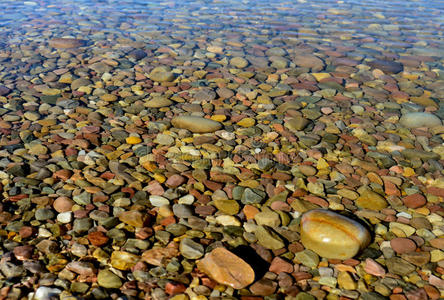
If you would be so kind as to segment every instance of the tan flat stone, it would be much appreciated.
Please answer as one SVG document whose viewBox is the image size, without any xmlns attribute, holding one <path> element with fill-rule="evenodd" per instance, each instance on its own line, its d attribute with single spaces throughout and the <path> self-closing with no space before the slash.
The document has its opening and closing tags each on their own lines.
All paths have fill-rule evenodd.
<svg viewBox="0 0 444 300">
<path fill-rule="evenodd" d="M 203 259 L 197 262 L 197 267 L 203 272 L 219 283 L 230 286 L 236 289 L 241 289 L 247 286 L 253 282 L 255 277 L 255 274 L 251 266 L 242 259 L 231 252 L 224 248 L 217 248 L 209 253 L 207 253 Z"/>
<path fill-rule="evenodd" d="M 174 127 L 183 129 L 187 129 L 195 133 L 209 133 L 218 130 L 222 127 L 221 123 L 208 119 L 200 117 L 194 116 L 180 116 L 173 118 L 171 122 Z"/>
</svg>

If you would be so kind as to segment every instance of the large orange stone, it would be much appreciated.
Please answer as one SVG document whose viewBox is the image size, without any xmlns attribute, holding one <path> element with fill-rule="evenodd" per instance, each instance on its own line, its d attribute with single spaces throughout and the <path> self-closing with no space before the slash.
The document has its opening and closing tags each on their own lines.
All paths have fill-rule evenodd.
<svg viewBox="0 0 444 300">
<path fill-rule="evenodd" d="M 241 289 L 251 284 L 254 280 L 255 274 L 251 266 L 242 259 L 226 249 L 221 247 L 215 249 L 209 253 L 207 253 L 203 259 L 197 262 L 197 266 L 200 270 L 219 283 L 230 286 L 236 289 Z"/>
<path fill-rule="evenodd" d="M 363 225 L 356 221 L 334 212 L 321 209 L 317 209 L 306 212 L 301 219 L 301 242 L 306 248 L 315 252 L 322 257 L 332 259 L 346 259 L 351 258 L 370 243 L 371 239 L 370 233 Z"/>
</svg>

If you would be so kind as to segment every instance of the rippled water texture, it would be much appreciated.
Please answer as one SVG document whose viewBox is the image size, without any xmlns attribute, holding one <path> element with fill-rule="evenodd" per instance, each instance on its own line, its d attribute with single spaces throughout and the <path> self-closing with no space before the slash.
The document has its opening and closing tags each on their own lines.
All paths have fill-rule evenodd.
<svg viewBox="0 0 444 300">
<path fill-rule="evenodd" d="M 130 1 L 23 1 L 3 0 L 0 4 L 2 11 L 0 18 L 0 27 L 1 41 L 6 49 L 17 47 L 19 42 L 29 43 L 36 47 L 45 47 L 48 38 L 54 36 L 74 36 L 88 39 L 91 45 L 98 42 L 125 45 L 119 38 L 127 38 L 148 43 L 153 49 L 178 42 L 185 43 L 181 48 L 192 48 L 203 40 L 219 44 L 226 47 L 224 53 L 228 55 L 237 48 L 229 43 L 240 41 L 246 42 L 245 51 L 255 44 L 266 46 L 284 46 L 290 49 L 296 45 L 305 44 L 315 47 L 323 46 L 316 51 L 321 51 L 326 47 L 352 47 L 347 52 L 348 57 L 364 59 L 384 55 L 407 55 L 443 56 L 443 2 L 439 1 L 294 1 Z M 334 55 L 323 54 L 330 58 Z"/>
</svg>

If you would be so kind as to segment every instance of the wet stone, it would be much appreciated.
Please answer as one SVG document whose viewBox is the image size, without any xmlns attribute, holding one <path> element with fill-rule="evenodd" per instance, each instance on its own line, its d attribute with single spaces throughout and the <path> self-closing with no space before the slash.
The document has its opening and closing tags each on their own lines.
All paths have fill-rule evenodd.
<svg viewBox="0 0 444 300">
<path fill-rule="evenodd" d="M 180 218 L 187 218 L 193 215 L 193 211 L 192 206 L 181 204 L 174 204 L 172 208 L 173 208 L 173 211 L 174 215 Z"/>
<path fill-rule="evenodd" d="M 139 260 L 138 256 L 128 252 L 122 251 L 114 251 L 111 256 L 110 261 L 111 265 L 115 268 L 119 270 L 128 270 L 134 266 Z"/>
<path fill-rule="evenodd" d="M 238 203 L 236 201 L 232 200 L 216 199 L 215 201 L 214 199 L 214 204 L 217 209 L 223 213 L 229 215 L 233 215 L 238 213 L 240 208 Z"/>
<path fill-rule="evenodd" d="M 119 288 L 122 286 L 122 282 L 120 278 L 115 274 L 112 272 L 108 270 L 101 270 L 98 272 L 97 281 L 99 285 L 100 286 L 106 288 Z"/>
<path fill-rule="evenodd" d="M 230 60 L 230 64 L 237 68 L 241 69 L 246 67 L 248 65 L 248 61 L 244 58 L 240 57 L 235 57 Z"/>
<path fill-rule="evenodd" d="M 137 211 L 124 211 L 119 215 L 119 219 L 120 221 L 132 226 L 137 227 L 143 227 L 147 219 L 147 215 L 145 215 L 141 212 Z"/>
<path fill-rule="evenodd" d="M 402 116 L 399 121 L 400 124 L 405 127 L 410 128 L 414 128 L 425 127 L 430 128 L 434 127 L 439 126 L 442 124 L 441 120 L 435 115 L 430 113 L 420 112 L 413 112 L 402 115 Z"/>
<path fill-rule="evenodd" d="M 370 242 L 370 234 L 364 226 L 353 220 L 339 214 L 325 210 L 313 210 L 304 214 L 301 220 L 301 240 L 305 247 L 314 251 L 323 257 L 327 258 L 346 259 L 355 256 L 358 252 L 366 247 Z"/>
<path fill-rule="evenodd" d="M 264 247 L 268 249 L 277 250 L 283 248 L 285 245 L 283 241 L 276 233 L 272 231 L 272 229 L 260 225 L 257 228 L 254 232 L 258 240 L 258 243 Z"/>
<path fill-rule="evenodd" d="M 213 90 L 209 89 L 202 89 L 193 95 L 193 97 L 194 99 L 199 102 L 209 102 L 214 99 L 216 98 L 216 94 Z"/>
<path fill-rule="evenodd" d="M 416 267 L 414 265 L 403 259 L 398 257 L 393 257 L 386 260 L 387 267 L 390 273 L 403 276 L 407 275 L 415 271 Z"/>
<path fill-rule="evenodd" d="M 179 116 L 174 118 L 173 118 L 171 122 L 174 127 L 178 128 L 187 129 L 192 132 L 199 133 L 206 133 L 213 132 L 222 128 L 220 123 L 212 120 L 200 117 L 192 116 Z"/>
<path fill-rule="evenodd" d="M 132 6 L 124 1 L 91 1 L 74 6 L 61 1 L 3 1 L 1 23 L 5 32 L 0 42 L 0 299 L 122 299 L 151 298 L 159 300 L 251 299 L 370 299 L 413 300 L 439 299 L 444 285 L 444 255 L 442 198 L 444 194 L 443 172 L 444 94 L 440 25 L 441 15 L 435 3 L 417 0 L 414 5 L 383 0 L 366 7 L 352 1 L 268 1 L 266 6 L 249 1 L 199 1 L 191 3 L 171 1 Z"/>
<path fill-rule="evenodd" d="M 252 283 L 255 277 L 255 274 L 251 266 L 242 259 L 236 255 L 224 248 L 217 248 L 206 254 L 205 257 L 197 262 L 197 267 L 217 282 L 231 287 L 237 289 L 241 289 Z"/>
<path fill-rule="evenodd" d="M 151 80 L 159 82 L 169 82 L 174 80 L 175 78 L 174 74 L 171 72 L 166 68 L 160 67 L 156 67 L 150 72 L 149 77 Z"/>
<path fill-rule="evenodd" d="M 259 190 L 255 189 L 246 188 L 243 192 L 240 201 L 244 204 L 248 204 L 261 203 L 265 198 L 265 193 Z"/>
<path fill-rule="evenodd" d="M 269 279 L 263 278 L 254 283 L 254 284 L 250 286 L 250 290 L 254 295 L 267 296 L 271 295 L 275 293 L 277 287 L 277 283 Z"/>
<path fill-rule="evenodd" d="M 308 267 L 314 268 L 318 266 L 320 260 L 318 255 L 314 252 L 308 249 L 295 253 L 294 260 Z"/>
<path fill-rule="evenodd" d="M 71 38 L 54 38 L 49 41 L 49 45 L 54 48 L 64 49 L 75 48 L 83 46 L 84 42 L 83 40 Z"/>
<path fill-rule="evenodd" d="M 378 210 L 385 209 L 388 205 L 387 201 L 380 195 L 377 193 L 367 189 L 362 192 L 361 193 L 360 197 L 355 202 L 358 207 L 363 208 Z"/>
<path fill-rule="evenodd" d="M 384 73 L 391 74 L 395 74 L 400 72 L 404 69 L 403 68 L 402 64 L 398 62 L 385 60 L 375 60 L 368 62 L 369 63 L 367 64 L 373 68 L 382 70 Z"/>
<path fill-rule="evenodd" d="M 174 103 L 173 102 L 167 98 L 162 96 L 154 96 L 152 99 L 148 100 L 145 104 L 146 107 L 151 108 L 156 108 L 167 107 Z"/>
<path fill-rule="evenodd" d="M 179 247 L 181 255 L 189 259 L 197 259 L 203 256 L 204 252 L 204 250 L 203 246 L 197 243 L 191 239 L 189 238 L 185 238 L 181 240 Z"/>
<path fill-rule="evenodd" d="M 405 253 L 412 252 L 416 250 L 416 246 L 415 242 L 410 239 L 406 238 L 395 238 L 390 241 L 390 244 L 394 251 L 398 253 Z"/>
<path fill-rule="evenodd" d="M 41 221 L 51 219 L 53 219 L 55 215 L 53 211 L 49 209 L 43 208 L 41 208 L 36 210 L 35 215 L 36 220 L 40 220 Z"/>
<path fill-rule="evenodd" d="M 87 232 L 89 229 L 93 227 L 93 220 L 89 218 L 84 218 L 80 219 L 75 219 L 74 222 L 73 228 L 74 232 L 79 233 L 79 234 Z"/>
</svg>

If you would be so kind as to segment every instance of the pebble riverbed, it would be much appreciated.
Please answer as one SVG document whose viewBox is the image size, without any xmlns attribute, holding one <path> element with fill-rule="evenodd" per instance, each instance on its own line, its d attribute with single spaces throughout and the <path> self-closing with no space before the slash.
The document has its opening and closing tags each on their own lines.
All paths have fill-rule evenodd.
<svg viewBox="0 0 444 300">
<path fill-rule="evenodd" d="M 220 299 L 265 300 L 352 300 L 437 300 L 444 297 L 444 48 L 442 5 L 439 1 L 315 1 L 198 1 L 99 1 L 1 0 L 0 25 L 0 299 L 47 300 L 101 299 L 190 300 Z"/>
</svg>

